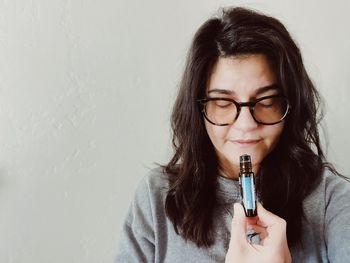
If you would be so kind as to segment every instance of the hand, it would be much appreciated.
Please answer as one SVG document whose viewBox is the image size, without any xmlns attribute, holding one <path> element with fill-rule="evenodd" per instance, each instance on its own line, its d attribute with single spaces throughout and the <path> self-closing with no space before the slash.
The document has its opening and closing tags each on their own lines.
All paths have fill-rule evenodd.
<svg viewBox="0 0 350 263">
<path fill-rule="evenodd" d="M 253 262 L 262 263 L 291 263 L 291 255 L 288 247 L 286 235 L 286 221 L 279 217 L 264 209 L 262 205 L 258 202 L 257 209 L 258 217 L 254 218 L 246 218 L 243 208 L 241 204 L 235 203 L 234 206 L 234 216 L 232 221 L 231 234 L 231 238 L 228 251 L 226 257 L 225 263 L 233 263 L 237 262 L 242 263 L 255 263 Z M 246 232 L 248 229 L 252 229 L 260 235 L 261 241 L 259 245 L 251 244 L 247 241 Z"/>
</svg>

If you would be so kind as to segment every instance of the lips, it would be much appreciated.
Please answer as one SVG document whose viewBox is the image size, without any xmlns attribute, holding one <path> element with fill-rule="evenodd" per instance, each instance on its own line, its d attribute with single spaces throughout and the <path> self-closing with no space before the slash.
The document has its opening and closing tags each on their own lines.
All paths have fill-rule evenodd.
<svg viewBox="0 0 350 263">
<path fill-rule="evenodd" d="M 252 145 L 257 143 L 261 140 L 260 139 L 256 140 L 252 139 L 253 140 L 243 140 L 237 139 L 239 140 L 233 140 L 234 143 L 242 145 Z"/>
</svg>

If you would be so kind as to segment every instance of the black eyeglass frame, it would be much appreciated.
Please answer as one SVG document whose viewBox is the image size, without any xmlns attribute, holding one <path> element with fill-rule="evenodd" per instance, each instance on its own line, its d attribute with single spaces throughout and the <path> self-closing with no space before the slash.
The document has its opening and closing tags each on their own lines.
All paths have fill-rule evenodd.
<svg viewBox="0 0 350 263">
<path fill-rule="evenodd" d="M 282 95 L 272 95 L 268 96 L 262 97 L 254 101 L 246 102 L 238 102 L 230 98 L 214 97 L 200 99 L 196 100 L 203 106 L 202 112 L 206 120 L 212 124 L 218 126 L 227 126 L 232 124 L 228 123 L 224 124 L 218 124 L 211 121 L 208 117 L 205 110 L 205 104 L 210 101 L 217 100 L 222 100 L 231 102 L 236 106 L 237 112 L 233 122 L 235 122 L 239 116 L 242 107 L 249 107 L 249 108 L 251 115 L 255 121 L 259 124 L 268 125 L 274 125 L 283 121 L 290 111 L 291 107 L 286 97 Z M 271 123 L 265 123 L 257 120 L 254 115 L 254 108 L 257 103 L 265 99 L 274 98 L 278 98 L 276 97 L 285 99 L 287 108 L 285 113 L 279 121 Z"/>
</svg>

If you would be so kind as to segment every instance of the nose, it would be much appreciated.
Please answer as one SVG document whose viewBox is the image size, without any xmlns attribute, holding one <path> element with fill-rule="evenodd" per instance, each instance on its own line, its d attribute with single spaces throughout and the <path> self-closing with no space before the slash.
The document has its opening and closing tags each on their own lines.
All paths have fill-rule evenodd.
<svg viewBox="0 0 350 263">
<path fill-rule="evenodd" d="M 249 107 L 242 107 L 238 117 L 235 121 L 233 125 L 236 129 L 243 131 L 249 131 L 254 129 L 258 127 L 258 124 L 254 119 L 250 111 Z"/>
</svg>

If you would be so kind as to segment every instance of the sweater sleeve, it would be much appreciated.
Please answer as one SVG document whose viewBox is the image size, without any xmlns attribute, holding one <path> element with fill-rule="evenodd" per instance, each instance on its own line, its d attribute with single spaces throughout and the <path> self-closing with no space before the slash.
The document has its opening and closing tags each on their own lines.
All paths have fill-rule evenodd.
<svg viewBox="0 0 350 263">
<path fill-rule="evenodd" d="M 344 179 L 329 173 L 327 179 L 325 201 L 326 206 L 325 221 L 325 239 L 327 247 L 327 253 L 329 262 L 334 263 L 349 262 L 350 254 L 350 224 L 349 226 L 350 218 L 350 183 Z"/>
<path fill-rule="evenodd" d="M 131 204 L 122 229 L 119 248 L 114 263 L 125 263 L 148 262 L 154 262 L 155 247 L 154 240 L 154 236 L 152 212 L 150 201 L 148 184 L 144 177 L 144 179 L 140 183 L 136 191 L 135 196 Z"/>
</svg>

